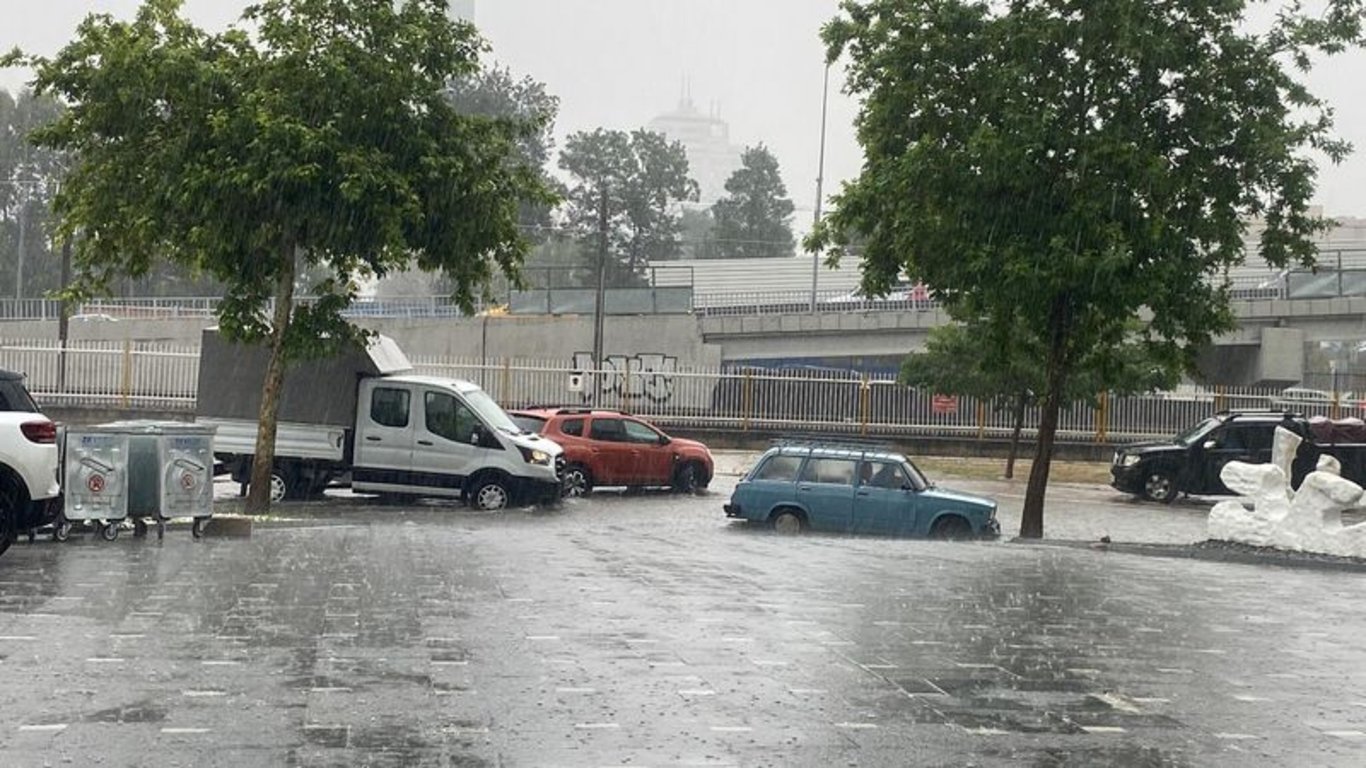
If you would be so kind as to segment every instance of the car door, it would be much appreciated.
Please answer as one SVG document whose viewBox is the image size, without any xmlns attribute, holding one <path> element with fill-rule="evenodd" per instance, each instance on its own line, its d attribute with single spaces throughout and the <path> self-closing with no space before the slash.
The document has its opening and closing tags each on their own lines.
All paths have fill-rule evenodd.
<svg viewBox="0 0 1366 768">
<path fill-rule="evenodd" d="M 1233 423 L 1216 430 L 1208 436 L 1201 447 L 1203 456 L 1200 465 L 1204 476 L 1198 488 L 1187 489 L 1195 492 L 1226 494 L 1230 492 L 1221 479 L 1222 470 L 1229 462 L 1264 463 L 1271 460 L 1271 437 L 1273 430 L 1269 426 Z"/>
<path fill-rule="evenodd" d="M 590 450 L 594 459 L 592 468 L 598 485 L 633 485 L 633 467 L 635 460 L 632 444 L 628 443 L 623 419 L 615 417 L 606 417 L 594 416 L 589 423 Z"/>
<path fill-rule="evenodd" d="M 859 475 L 860 479 L 855 492 L 853 515 L 854 530 L 859 533 L 902 536 L 914 534 L 918 529 L 918 496 L 905 472 L 898 464 L 884 461 L 863 461 L 860 466 Z"/>
<path fill-rule="evenodd" d="M 355 450 L 354 482 L 361 485 L 406 485 L 411 470 L 414 441 L 413 386 L 405 384 L 378 383 L 365 386 L 358 420 Z"/>
<path fill-rule="evenodd" d="M 811 456 L 803 467 L 797 483 L 797 499 L 807 511 L 808 521 L 812 528 L 836 531 L 847 531 L 851 529 L 854 497 L 854 481 L 857 462 L 854 458 L 830 458 Z"/>
<path fill-rule="evenodd" d="M 627 437 L 634 449 L 633 458 L 633 473 L 642 485 L 669 485 L 673 482 L 674 460 L 673 450 L 663 442 L 665 437 L 653 428 L 641 422 L 627 418 L 623 422 Z"/>
<path fill-rule="evenodd" d="M 471 409 L 453 393 L 436 389 L 421 388 L 421 418 L 416 420 L 413 459 L 413 482 L 422 486 L 458 492 L 478 461 L 478 451 L 482 450 L 473 444 L 472 439 L 475 429 L 481 422 Z"/>
</svg>

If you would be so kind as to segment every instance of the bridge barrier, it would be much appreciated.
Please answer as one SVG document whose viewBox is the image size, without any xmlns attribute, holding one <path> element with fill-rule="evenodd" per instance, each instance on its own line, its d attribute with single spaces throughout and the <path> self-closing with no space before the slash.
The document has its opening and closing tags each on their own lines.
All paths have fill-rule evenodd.
<svg viewBox="0 0 1366 768">
<path fill-rule="evenodd" d="M 1008 438 L 1014 426 L 1008 401 L 946 396 L 900 385 L 893 378 L 822 370 L 780 370 L 686 367 L 661 354 L 608 358 L 600 369 L 577 368 L 573 361 L 413 357 L 418 373 L 475 381 L 507 408 L 538 406 L 594 406 L 631 412 L 669 428 L 751 431 L 813 431 L 894 438 L 920 436 L 989 439 Z M 49 340 L 0 342 L 0 368 L 25 372 L 30 389 L 43 404 L 193 411 L 198 377 L 198 347 L 134 342 L 71 342 L 64 350 Z M 1124 396 L 1098 395 L 1094 403 L 1074 403 L 1060 413 L 1058 439 L 1102 443 L 1171 436 L 1222 410 L 1254 410 L 1276 405 L 1278 389 L 1188 387 L 1179 392 Z M 1361 416 L 1360 402 L 1295 405 L 1308 415 Z M 1024 438 L 1033 439 L 1042 413 L 1038 404 L 1026 407 Z"/>
</svg>

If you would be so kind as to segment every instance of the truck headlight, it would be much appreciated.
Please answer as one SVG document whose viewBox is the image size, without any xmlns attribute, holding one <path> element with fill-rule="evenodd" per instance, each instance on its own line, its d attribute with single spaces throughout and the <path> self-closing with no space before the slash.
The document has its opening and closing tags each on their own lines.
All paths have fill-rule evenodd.
<svg viewBox="0 0 1366 768">
<path fill-rule="evenodd" d="M 1136 455 L 1125 455 L 1120 462 L 1122 467 L 1132 467 L 1139 463 L 1140 457 Z"/>
<path fill-rule="evenodd" d="M 526 461 L 531 464 L 541 466 L 550 466 L 553 460 L 550 454 L 541 450 L 522 447 L 521 451 Z"/>
</svg>

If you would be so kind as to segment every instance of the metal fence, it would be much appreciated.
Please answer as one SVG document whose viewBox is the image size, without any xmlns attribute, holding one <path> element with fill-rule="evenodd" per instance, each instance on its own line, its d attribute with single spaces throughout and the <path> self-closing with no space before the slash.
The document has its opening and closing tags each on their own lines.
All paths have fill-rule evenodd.
<svg viewBox="0 0 1366 768">
<path fill-rule="evenodd" d="M 668 427 L 744 431 L 796 431 L 891 437 L 1002 438 L 1012 432 L 1012 414 L 1004 402 L 945 396 L 900 385 L 891 378 L 823 371 L 693 368 L 675 365 L 672 359 L 637 356 L 594 370 L 575 370 L 564 361 L 486 360 L 462 358 L 413 358 L 418 373 L 474 381 L 509 409 L 536 406 L 596 406 L 628 411 Z M 32 393 L 44 404 L 137 407 L 192 411 L 195 401 L 198 372 L 198 348 L 129 342 L 82 342 L 69 344 L 64 352 L 52 341 L 7 341 L 0 345 L 0 368 L 25 372 Z M 1100 394 L 1093 404 L 1075 403 L 1060 414 L 1059 440 L 1115 442 L 1173 435 L 1218 411 L 1289 407 L 1315 416 L 1363 416 L 1359 402 L 1284 403 L 1278 390 L 1186 387 L 1179 392 L 1117 397 Z M 1041 415 L 1037 405 L 1027 408 L 1024 435 L 1032 438 Z"/>
</svg>

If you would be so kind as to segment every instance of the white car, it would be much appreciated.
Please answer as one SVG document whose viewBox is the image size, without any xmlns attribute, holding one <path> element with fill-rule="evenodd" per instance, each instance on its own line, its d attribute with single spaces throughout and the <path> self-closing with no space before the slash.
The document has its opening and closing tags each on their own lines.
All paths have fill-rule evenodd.
<svg viewBox="0 0 1366 768">
<path fill-rule="evenodd" d="M 59 460 L 56 425 L 41 413 L 23 385 L 21 375 L 0 370 L 0 554 L 8 548 L 21 532 L 51 523 L 62 506 L 58 474 Z"/>
<path fill-rule="evenodd" d="M 1340 411 L 1346 412 L 1358 409 L 1360 405 L 1352 392 L 1341 392 L 1333 393 L 1321 390 L 1299 387 L 1291 387 L 1283 390 L 1276 396 L 1271 399 L 1272 407 L 1277 410 L 1296 411 L 1307 409 L 1316 410 L 1329 409 L 1336 403 Z"/>
</svg>

